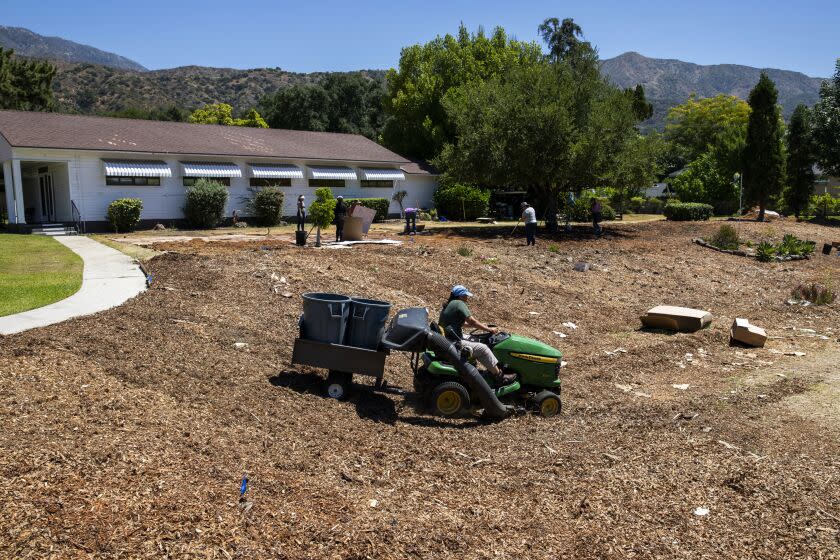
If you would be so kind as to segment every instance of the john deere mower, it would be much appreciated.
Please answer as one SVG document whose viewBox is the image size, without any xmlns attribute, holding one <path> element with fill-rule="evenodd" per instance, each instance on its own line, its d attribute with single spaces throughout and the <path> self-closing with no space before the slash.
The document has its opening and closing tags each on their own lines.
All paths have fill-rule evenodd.
<svg viewBox="0 0 840 560">
<path fill-rule="evenodd" d="M 488 345 L 498 359 L 503 372 L 515 374 L 515 381 L 499 386 L 492 376 L 477 369 L 468 351 L 450 331 L 448 338 L 434 323 L 430 324 L 427 308 L 411 308 L 399 310 L 386 329 L 385 324 L 390 304 L 332 294 L 304 294 L 304 312 L 300 322 L 300 337 L 295 340 L 292 363 L 329 369 L 325 389 L 329 397 L 345 399 L 351 389 L 354 373 L 376 377 L 376 387 L 382 388 L 386 357 L 393 351 L 410 353 L 415 389 L 438 415 L 454 416 L 472 408 L 482 409 L 485 417 L 499 419 L 518 411 L 533 410 L 547 418 L 561 412 L 561 351 L 533 339 L 507 333 L 471 332 L 470 338 Z M 375 322 L 371 308 L 380 312 Z"/>
<path fill-rule="evenodd" d="M 486 344 L 495 355 L 503 372 L 515 374 L 516 380 L 506 385 L 499 385 L 493 376 L 483 371 L 478 372 L 499 401 L 520 409 L 531 409 L 546 417 L 554 416 L 561 411 L 560 392 L 561 388 L 560 373 L 562 354 L 556 349 L 533 339 L 517 335 L 501 332 L 494 334 L 477 330 L 470 333 L 469 340 Z M 456 338 L 451 336 L 447 339 L 459 352 L 459 359 L 453 359 L 452 352 L 428 349 L 420 354 L 414 369 L 414 388 L 438 414 L 445 416 L 457 415 L 480 401 L 479 395 L 463 382 L 461 370 L 464 362 L 474 365 L 467 349 L 460 347 Z"/>
</svg>

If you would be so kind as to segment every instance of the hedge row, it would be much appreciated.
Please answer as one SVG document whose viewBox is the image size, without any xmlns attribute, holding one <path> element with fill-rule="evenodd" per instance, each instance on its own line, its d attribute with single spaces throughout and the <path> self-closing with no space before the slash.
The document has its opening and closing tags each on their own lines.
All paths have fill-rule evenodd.
<svg viewBox="0 0 840 560">
<path fill-rule="evenodd" d="M 663 213 L 668 220 L 679 221 L 696 221 L 709 220 L 713 214 L 713 207 L 708 204 L 690 202 L 686 203 L 680 202 L 670 202 L 664 206 Z"/>
<path fill-rule="evenodd" d="M 434 203 L 439 216 L 452 220 L 464 220 L 468 221 L 488 215 L 490 192 L 467 185 L 458 184 L 439 187 L 433 195 Z"/>
<path fill-rule="evenodd" d="M 348 199 L 344 201 L 348 208 L 354 204 L 357 204 L 376 211 L 374 219 L 375 222 L 381 222 L 387 219 L 390 204 L 390 200 L 386 198 L 360 198 L 356 199 Z"/>
</svg>

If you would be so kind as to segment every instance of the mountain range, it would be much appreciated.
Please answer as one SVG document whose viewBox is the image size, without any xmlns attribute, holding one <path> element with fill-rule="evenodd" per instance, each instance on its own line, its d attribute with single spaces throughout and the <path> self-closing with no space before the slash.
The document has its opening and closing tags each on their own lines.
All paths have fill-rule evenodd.
<svg viewBox="0 0 840 560">
<path fill-rule="evenodd" d="M 644 87 L 646 96 L 654 107 L 654 115 L 648 124 L 660 128 L 664 123 L 668 108 L 683 102 L 693 93 L 700 97 L 708 97 L 723 93 L 746 99 L 751 89 L 758 81 L 761 72 L 765 71 L 777 86 L 780 104 L 787 119 L 798 103 L 813 105 L 819 98 L 819 90 L 823 79 L 810 77 L 798 72 L 778 69 L 761 69 L 748 66 L 730 64 L 700 65 L 678 60 L 649 58 L 635 52 L 629 52 L 601 62 L 601 72 L 616 85 L 623 88 L 634 87 L 639 83 Z"/>
<path fill-rule="evenodd" d="M 17 55 L 32 58 L 38 58 L 69 62 L 84 62 L 128 70 L 143 71 L 147 69 L 138 63 L 122 56 L 58 37 L 43 36 L 25 28 L 16 27 L 0 26 L 0 46 L 14 49 Z"/>
<path fill-rule="evenodd" d="M 175 105 L 189 109 L 209 103 L 228 102 L 238 111 L 244 111 L 256 105 L 262 97 L 290 85 L 317 82 L 328 73 L 295 73 L 276 68 L 238 69 L 192 66 L 150 71 L 138 63 L 119 55 L 56 37 L 46 37 L 22 28 L 0 26 L 0 46 L 15 48 L 17 55 L 55 60 L 58 69 L 54 85 L 58 109 L 66 112 L 103 113 L 132 108 L 160 108 Z M 810 106 L 817 101 L 822 79 L 787 70 L 764 69 L 732 64 L 700 65 L 678 60 L 649 58 L 635 52 L 628 52 L 601 62 L 602 73 L 618 87 L 627 88 L 641 84 L 654 108 L 654 116 L 644 124 L 644 128 L 662 128 L 669 108 L 686 100 L 692 93 L 705 97 L 723 93 L 745 98 L 758 80 L 761 71 L 766 71 L 777 86 L 784 115 L 788 117 L 799 102 Z M 376 80 L 384 80 L 385 70 L 362 70 L 362 74 Z"/>
</svg>

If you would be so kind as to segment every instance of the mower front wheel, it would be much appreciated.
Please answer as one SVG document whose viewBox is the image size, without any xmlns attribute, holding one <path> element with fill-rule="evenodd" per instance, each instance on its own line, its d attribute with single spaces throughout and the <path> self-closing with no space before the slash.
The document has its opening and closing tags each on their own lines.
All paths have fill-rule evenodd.
<svg viewBox="0 0 840 560">
<path fill-rule="evenodd" d="M 562 407 L 561 401 L 559 395 L 551 391 L 546 390 L 536 394 L 535 401 L 541 417 L 551 417 L 560 414 Z"/>
<path fill-rule="evenodd" d="M 431 403 L 436 413 L 443 416 L 448 417 L 456 416 L 470 406 L 470 399 L 468 391 L 461 383 L 455 382 L 443 382 L 435 387 L 431 394 Z"/>
<path fill-rule="evenodd" d="M 352 384 L 352 373 L 336 371 L 331 370 L 328 375 L 326 380 L 325 387 L 326 393 L 328 397 L 338 400 L 343 400 L 347 398 Z"/>
</svg>

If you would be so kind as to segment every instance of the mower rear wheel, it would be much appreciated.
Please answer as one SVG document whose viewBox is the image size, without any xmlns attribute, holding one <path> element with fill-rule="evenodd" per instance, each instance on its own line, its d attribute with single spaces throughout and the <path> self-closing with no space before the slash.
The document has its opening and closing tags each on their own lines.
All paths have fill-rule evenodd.
<svg viewBox="0 0 840 560">
<path fill-rule="evenodd" d="M 346 399 L 350 391 L 352 380 L 352 373 L 334 371 L 330 371 L 327 378 L 325 386 L 327 396 L 337 400 L 342 400 Z"/>
<path fill-rule="evenodd" d="M 445 382 L 436 386 L 431 394 L 431 402 L 437 414 L 448 417 L 455 416 L 470 406 L 470 399 L 468 391 L 461 383 L 455 382 Z"/>
<path fill-rule="evenodd" d="M 560 414 L 562 407 L 560 397 L 556 393 L 546 390 L 537 394 L 535 399 L 540 415 L 544 417 L 551 417 Z"/>
</svg>

